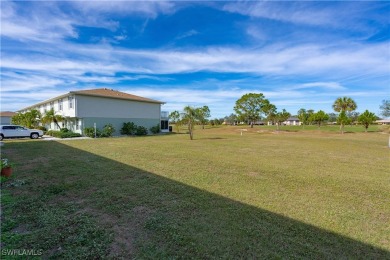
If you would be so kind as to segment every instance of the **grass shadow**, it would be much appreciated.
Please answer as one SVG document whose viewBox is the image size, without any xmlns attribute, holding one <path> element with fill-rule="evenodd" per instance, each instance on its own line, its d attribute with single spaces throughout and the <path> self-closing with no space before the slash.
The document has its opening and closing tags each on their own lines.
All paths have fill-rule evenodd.
<svg viewBox="0 0 390 260">
<path fill-rule="evenodd" d="M 41 250 L 44 258 L 130 258 L 295 258 L 316 259 L 320 258 L 379 259 L 390 259 L 390 252 L 314 226 L 259 208 L 226 198 L 107 158 L 68 146 L 59 142 L 27 142 L 7 143 L 5 149 L 8 158 L 17 163 L 14 179 L 23 180 L 24 185 L 6 187 L 6 182 L 2 187 L 2 212 L 2 249 L 32 248 Z"/>
</svg>

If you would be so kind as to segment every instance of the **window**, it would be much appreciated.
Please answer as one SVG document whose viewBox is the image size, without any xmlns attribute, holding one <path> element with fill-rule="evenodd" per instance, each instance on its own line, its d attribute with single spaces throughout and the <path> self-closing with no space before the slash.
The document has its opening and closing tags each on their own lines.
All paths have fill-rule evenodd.
<svg viewBox="0 0 390 260">
<path fill-rule="evenodd" d="M 3 126 L 3 130 L 14 130 L 15 128 L 15 126 Z"/>
<path fill-rule="evenodd" d="M 76 119 L 76 130 L 79 130 L 79 119 Z"/>
<path fill-rule="evenodd" d="M 63 99 L 59 99 L 58 102 L 60 112 L 61 111 L 63 110 Z"/>
<path fill-rule="evenodd" d="M 68 99 L 68 104 L 70 109 L 73 108 L 73 96 L 69 96 Z"/>
<path fill-rule="evenodd" d="M 50 102 L 50 109 L 54 109 L 54 102 Z"/>
<path fill-rule="evenodd" d="M 164 130 L 168 129 L 169 128 L 168 125 L 169 125 L 168 120 L 161 120 L 161 129 Z"/>
</svg>

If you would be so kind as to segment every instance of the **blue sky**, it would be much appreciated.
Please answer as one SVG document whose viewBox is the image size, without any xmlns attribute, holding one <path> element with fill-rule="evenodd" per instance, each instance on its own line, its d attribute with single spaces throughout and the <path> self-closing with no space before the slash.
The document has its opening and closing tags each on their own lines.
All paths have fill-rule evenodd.
<svg viewBox="0 0 390 260">
<path fill-rule="evenodd" d="M 227 1 L 173 1 L 141 1 L 76 1 L 72 2 L 46 1 L 1 1 L 1 111 L 14 111 L 52 97 L 76 90 L 106 87 L 167 102 L 162 109 L 167 111 L 180 110 L 187 105 L 198 106 L 209 105 L 213 118 L 232 114 L 235 101 L 246 93 L 263 93 L 279 110 L 285 109 L 294 115 L 301 108 L 332 112 L 332 104 L 338 96 L 351 96 L 357 103 L 359 113 L 367 109 L 378 114 L 381 100 L 390 98 L 390 1 L 312 2 L 243 1 L 239 2 Z"/>
</svg>

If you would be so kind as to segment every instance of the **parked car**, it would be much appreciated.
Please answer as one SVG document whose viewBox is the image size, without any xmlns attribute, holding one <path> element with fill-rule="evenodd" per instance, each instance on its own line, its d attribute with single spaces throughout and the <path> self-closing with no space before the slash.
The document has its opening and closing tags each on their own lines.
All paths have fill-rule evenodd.
<svg viewBox="0 0 390 260">
<path fill-rule="evenodd" d="M 33 129 L 29 129 L 22 126 L 16 125 L 0 125 L 0 140 L 2 140 L 5 138 L 14 138 L 25 137 L 29 137 L 32 139 L 36 139 L 43 136 L 43 131 L 41 130 Z"/>
</svg>

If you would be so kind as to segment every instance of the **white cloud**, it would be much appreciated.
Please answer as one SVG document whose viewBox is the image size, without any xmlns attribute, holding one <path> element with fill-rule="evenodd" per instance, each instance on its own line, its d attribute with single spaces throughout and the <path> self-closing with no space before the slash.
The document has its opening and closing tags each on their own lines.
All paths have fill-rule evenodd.
<svg viewBox="0 0 390 260">
<path fill-rule="evenodd" d="M 151 18 L 156 18 L 158 14 L 170 14 L 174 12 L 176 8 L 174 2 L 162 1 L 104 1 L 75 1 L 69 3 L 72 5 L 83 13 L 88 15 L 95 14 L 114 14 L 118 15 L 139 14 Z"/>
<path fill-rule="evenodd" d="M 346 88 L 339 83 L 337 82 L 313 82 L 309 83 L 305 83 L 291 88 L 289 89 L 298 89 L 315 88 L 321 88 L 331 90 L 345 90 Z"/>
</svg>

